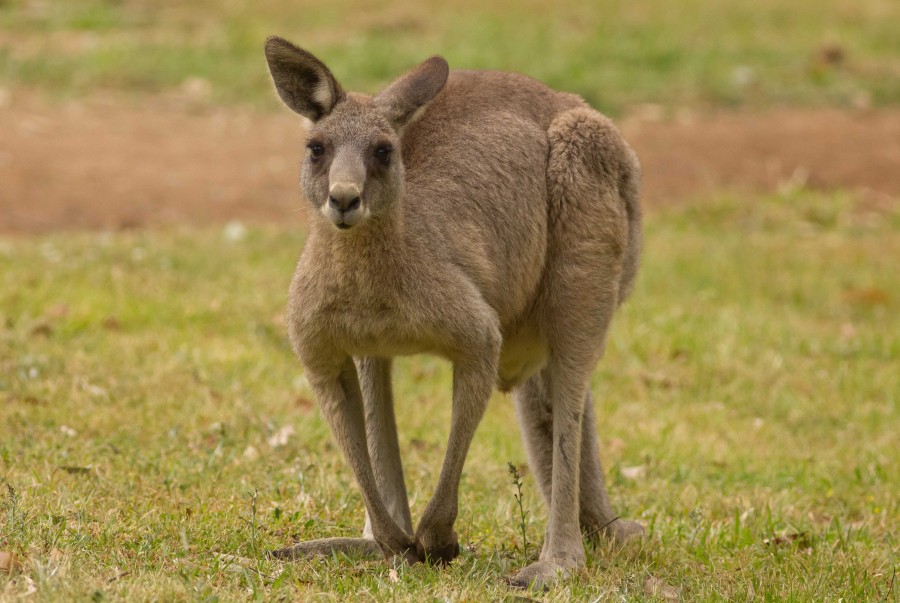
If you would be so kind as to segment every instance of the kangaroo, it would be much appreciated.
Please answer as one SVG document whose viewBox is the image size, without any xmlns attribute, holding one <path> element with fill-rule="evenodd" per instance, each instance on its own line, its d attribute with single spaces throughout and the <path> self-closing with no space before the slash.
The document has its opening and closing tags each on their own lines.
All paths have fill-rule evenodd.
<svg viewBox="0 0 900 603">
<path fill-rule="evenodd" d="M 611 122 L 575 95 L 557 92 L 523 75 L 489 71 L 451 71 L 443 57 L 431 57 L 374 96 L 346 92 L 321 60 L 281 38 L 270 37 L 264 50 L 277 93 L 288 107 L 311 122 L 301 177 L 302 191 L 311 208 L 309 234 L 291 282 L 287 317 L 289 336 L 323 414 L 354 475 L 366 505 L 366 520 L 362 537 L 313 540 L 271 553 L 279 558 L 294 558 L 338 551 L 447 564 L 460 552 L 455 525 L 460 477 L 467 453 L 494 386 L 512 393 L 533 472 L 550 512 L 541 557 L 510 578 L 511 585 L 543 587 L 585 564 L 583 533 L 621 541 L 644 532 L 640 524 L 618 518 L 610 505 L 599 457 L 589 378 L 604 349 L 604 339 L 614 312 L 633 288 L 642 240 L 638 159 Z M 437 354 L 453 364 L 452 417 L 446 453 L 433 496 L 413 530 L 398 444 L 391 384 L 391 357 L 421 353 Z"/>
</svg>

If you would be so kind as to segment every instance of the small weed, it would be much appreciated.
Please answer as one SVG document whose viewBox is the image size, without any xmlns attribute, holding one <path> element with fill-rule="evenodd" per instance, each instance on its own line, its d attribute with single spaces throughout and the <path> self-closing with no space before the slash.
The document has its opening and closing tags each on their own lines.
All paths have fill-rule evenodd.
<svg viewBox="0 0 900 603">
<path fill-rule="evenodd" d="M 528 559 L 529 544 L 527 538 L 527 532 L 526 528 L 528 512 L 524 508 L 522 489 L 523 483 L 522 478 L 516 465 L 508 461 L 508 471 L 512 479 L 512 482 L 515 488 L 514 498 L 517 504 L 519 511 L 519 526 L 522 536 L 522 552 L 523 558 Z"/>
<path fill-rule="evenodd" d="M 258 533 L 257 513 L 258 497 L 258 489 L 255 488 L 252 493 L 248 494 L 250 498 L 251 515 L 250 519 L 251 537 L 250 548 L 252 556 L 259 556 Z"/>
<path fill-rule="evenodd" d="M 10 483 L 6 483 L 7 492 L 3 502 L 3 506 L 6 517 L 6 528 L 0 532 L 0 537 L 5 536 L 9 538 L 15 535 L 21 537 L 26 531 L 26 517 L 25 513 L 21 508 L 20 495 Z M 1 545 L 3 540 L 0 540 Z"/>
</svg>

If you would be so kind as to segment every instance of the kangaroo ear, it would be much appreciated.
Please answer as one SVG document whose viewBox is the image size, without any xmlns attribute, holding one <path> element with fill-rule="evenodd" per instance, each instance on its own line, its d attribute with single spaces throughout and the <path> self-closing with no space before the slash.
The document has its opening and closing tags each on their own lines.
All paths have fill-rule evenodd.
<svg viewBox="0 0 900 603">
<path fill-rule="evenodd" d="M 427 105 L 442 89 L 446 83 L 449 75 L 449 66 L 445 59 L 437 55 L 426 60 L 414 69 L 398 79 L 375 97 L 373 103 L 384 111 L 396 129 L 400 130 L 414 119 L 417 111 Z"/>
<path fill-rule="evenodd" d="M 346 96 L 344 92 L 327 67 L 318 59 L 310 53 L 279 37 L 273 36 L 267 39 L 265 46 L 265 53 L 271 75 L 276 89 L 281 99 L 290 109 L 314 122 L 318 121 L 328 115 L 336 104 Z"/>
</svg>

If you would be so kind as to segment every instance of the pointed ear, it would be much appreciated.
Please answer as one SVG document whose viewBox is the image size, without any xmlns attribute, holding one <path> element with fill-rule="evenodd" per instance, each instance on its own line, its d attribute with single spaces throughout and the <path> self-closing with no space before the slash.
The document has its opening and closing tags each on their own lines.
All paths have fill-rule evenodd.
<svg viewBox="0 0 900 603">
<path fill-rule="evenodd" d="M 417 111 L 427 105 L 442 89 L 446 83 L 449 75 L 449 66 L 445 59 L 437 55 L 426 60 L 414 69 L 395 81 L 373 99 L 373 103 L 384 111 L 394 126 L 399 130 L 412 121 Z"/>
<path fill-rule="evenodd" d="M 318 121 L 329 114 L 335 105 L 346 96 L 344 92 L 327 67 L 318 59 L 310 53 L 279 37 L 273 36 L 267 39 L 265 46 L 265 53 L 271 75 L 279 96 L 288 107 L 299 114 L 314 122 Z"/>
</svg>

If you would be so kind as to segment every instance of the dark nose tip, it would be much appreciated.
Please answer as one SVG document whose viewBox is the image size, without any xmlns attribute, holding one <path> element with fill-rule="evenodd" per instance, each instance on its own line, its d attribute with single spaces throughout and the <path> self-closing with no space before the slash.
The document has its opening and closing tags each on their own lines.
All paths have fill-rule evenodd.
<svg viewBox="0 0 900 603">
<path fill-rule="evenodd" d="M 350 211 L 359 207 L 361 200 L 359 196 L 355 196 L 339 197 L 329 196 L 329 204 L 336 208 L 342 212 Z"/>
</svg>

